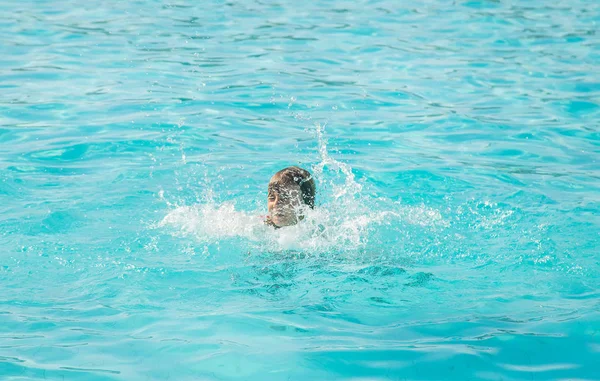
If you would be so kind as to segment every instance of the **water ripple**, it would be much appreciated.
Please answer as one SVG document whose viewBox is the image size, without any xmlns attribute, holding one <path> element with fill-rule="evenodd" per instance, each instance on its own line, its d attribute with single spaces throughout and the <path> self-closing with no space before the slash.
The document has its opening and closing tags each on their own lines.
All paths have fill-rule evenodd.
<svg viewBox="0 0 600 381">
<path fill-rule="evenodd" d="M 0 378 L 10 380 L 68 379 L 77 380 L 197 379 L 216 380 L 377 379 L 450 380 L 483 379 L 597 380 L 597 355 L 600 350 L 598 246 L 600 242 L 600 80 L 596 74 L 600 58 L 599 8 L 595 0 L 578 0 L 567 3 L 462 0 L 455 3 L 431 0 L 409 5 L 376 0 L 311 2 L 247 0 L 236 2 L 63 2 L 6 0 L 0 3 L 0 36 L 4 46 L 0 70 L 0 299 Z M 299 228 L 273 232 L 263 225 L 266 180 L 288 163 L 311 168 L 319 185 L 318 208 Z"/>
</svg>

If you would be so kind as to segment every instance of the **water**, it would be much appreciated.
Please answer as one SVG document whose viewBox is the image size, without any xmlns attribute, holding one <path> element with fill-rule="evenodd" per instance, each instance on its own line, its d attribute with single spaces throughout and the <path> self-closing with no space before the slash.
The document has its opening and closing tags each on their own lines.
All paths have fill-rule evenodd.
<svg viewBox="0 0 600 381">
<path fill-rule="evenodd" d="M 600 332 L 600 75 L 600 7 L 596 1 L 429 1 L 405 5 L 391 0 L 298 2 L 268 0 L 231 2 L 106 2 L 6 0 L 0 3 L 0 249 L 0 376 L 1 380 L 600 380 Z M 271 174 L 291 164 L 310 169 L 318 180 L 317 209 L 296 227 L 274 231 L 263 225 L 260 216 L 266 214 L 266 186 Z"/>
</svg>

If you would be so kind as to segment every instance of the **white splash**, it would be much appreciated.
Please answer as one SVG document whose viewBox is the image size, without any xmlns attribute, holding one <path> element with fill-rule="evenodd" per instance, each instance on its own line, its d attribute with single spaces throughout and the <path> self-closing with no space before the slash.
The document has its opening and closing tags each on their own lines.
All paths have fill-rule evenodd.
<svg viewBox="0 0 600 381">
<path fill-rule="evenodd" d="M 385 222 L 387 216 L 392 214 L 388 212 L 376 212 L 369 214 L 339 215 L 335 212 L 325 208 L 308 211 L 303 221 L 296 225 L 279 229 L 275 229 L 264 224 L 264 217 L 258 212 L 247 212 L 236 210 L 233 203 L 225 203 L 221 205 L 209 204 L 203 204 L 191 206 L 180 206 L 169 212 L 157 226 L 162 227 L 169 227 L 175 236 L 192 236 L 201 243 L 214 243 L 226 239 L 237 237 L 243 238 L 268 250 L 298 250 L 302 251 L 353 250 L 364 246 L 369 228 Z"/>
<path fill-rule="evenodd" d="M 422 206 L 416 207 L 408 207 L 389 200 L 369 198 L 363 195 L 363 186 L 357 182 L 350 166 L 333 159 L 327 152 L 324 128 L 317 124 L 316 131 L 319 146 L 320 162 L 312 167 L 312 172 L 318 184 L 320 204 L 313 210 L 307 210 L 303 221 L 296 225 L 279 229 L 264 225 L 264 210 L 256 211 L 237 211 L 233 202 L 216 204 L 211 196 L 203 203 L 191 206 L 177 206 L 159 223 L 159 227 L 168 227 L 176 236 L 192 236 L 201 243 L 218 243 L 226 239 L 241 238 L 268 251 L 293 250 L 312 253 L 335 251 L 355 251 L 364 248 L 374 234 L 375 230 L 385 225 L 390 226 L 415 225 L 423 227 L 446 226 L 445 222 L 439 211 Z"/>
<path fill-rule="evenodd" d="M 262 219 L 257 215 L 235 210 L 234 203 L 225 203 L 221 205 L 216 205 L 212 204 L 202 204 L 191 206 L 180 206 L 170 212 L 159 224 L 160 227 L 170 226 L 177 228 L 175 231 L 183 235 L 194 235 L 202 241 L 209 242 L 226 238 L 239 236 L 251 239 L 258 236 L 266 230 Z"/>
</svg>

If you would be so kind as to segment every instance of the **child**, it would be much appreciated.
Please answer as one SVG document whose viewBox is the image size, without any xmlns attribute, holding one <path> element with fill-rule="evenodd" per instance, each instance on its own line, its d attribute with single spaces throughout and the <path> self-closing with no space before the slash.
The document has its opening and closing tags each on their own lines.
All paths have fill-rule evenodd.
<svg viewBox="0 0 600 381">
<path fill-rule="evenodd" d="M 284 169 L 276 173 L 271 179 L 268 186 L 268 213 L 265 223 L 276 228 L 293 225 L 304 218 L 303 212 L 306 205 L 314 209 L 315 195 L 316 190 L 314 180 L 309 172 L 296 166 L 292 166 Z"/>
</svg>

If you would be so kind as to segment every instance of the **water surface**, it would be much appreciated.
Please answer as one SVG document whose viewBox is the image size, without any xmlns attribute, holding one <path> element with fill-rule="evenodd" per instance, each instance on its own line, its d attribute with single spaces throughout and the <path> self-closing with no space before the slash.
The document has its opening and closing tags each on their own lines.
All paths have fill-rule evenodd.
<svg viewBox="0 0 600 381">
<path fill-rule="evenodd" d="M 407 5 L 388 0 L 374 1 L 104 2 L 1 1 L 0 6 L 0 314 L 0 377 L 10 380 L 599 380 L 600 330 L 600 163 L 600 37 L 600 7 L 596 1 L 428 1 Z M 263 225 L 260 216 L 266 213 L 266 186 L 271 174 L 288 165 L 300 165 L 314 173 L 318 189 L 317 209 L 300 226 L 274 231 Z"/>
</svg>

